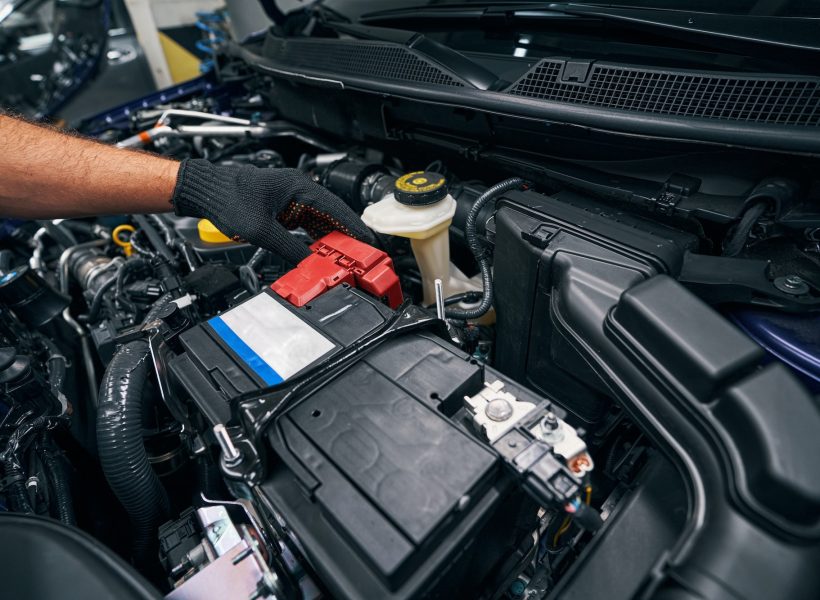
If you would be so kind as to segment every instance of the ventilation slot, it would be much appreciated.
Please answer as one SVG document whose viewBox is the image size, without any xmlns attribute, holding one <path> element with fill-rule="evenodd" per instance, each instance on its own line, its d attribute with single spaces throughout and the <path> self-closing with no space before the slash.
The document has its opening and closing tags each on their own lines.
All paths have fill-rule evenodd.
<svg viewBox="0 0 820 600">
<path fill-rule="evenodd" d="M 586 84 L 561 81 L 564 62 L 546 60 L 541 62 L 507 90 L 508 94 L 551 101 L 666 115 L 785 125 L 820 126 L 820 80 L 792 78 L 787 79 L 709 75 L 691 72 L 654 71 L 605 65 L 593 65 Z"/>
<path fill-rule="evenodd" d="M 318 40 L 283 40 L 269 37 L 265 46 L 265 55 L 279 62 L 291 66 L 314 69 L 318 71 L 371 77 L 443 86 L 464 87 L 463 83 L 433 64 L 418 56 L 408 49 L 398 45 L 374 42 Z"/>
</svg>

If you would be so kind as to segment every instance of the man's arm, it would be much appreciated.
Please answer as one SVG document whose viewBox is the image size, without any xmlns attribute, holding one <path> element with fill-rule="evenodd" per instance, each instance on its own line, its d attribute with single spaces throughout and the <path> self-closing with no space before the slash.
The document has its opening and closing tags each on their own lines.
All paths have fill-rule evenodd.
<svg viewBox="0 0 820 600">
<path fill-rule="evenodd" d="M 334 229 L 366 241 L 372 241 L 372 233 L 343 201 L 296 169 L 264 169 L 251 166 L 218 166 L 201 159 L 186 159 L 181 163 L 151 154 L 120 149 L 0 115 L 0 217 L 51 218 L 175 211 L 176 215 L 208 218 L 226 235 L 273 251 L 295 263 L 309 254 L 309 248 L 289 234 L 286 228 L 303 227 L 316 239 Z"/>
<path fill-rule="evenodd" d="M 25 122 L 8 116 L 0 115 L 0 217 L 51 218 L 132 213 L 165 212 L 172 210 L 171 201 L 180 163 L 155 155 L 121 149 Z"/>
</svg>

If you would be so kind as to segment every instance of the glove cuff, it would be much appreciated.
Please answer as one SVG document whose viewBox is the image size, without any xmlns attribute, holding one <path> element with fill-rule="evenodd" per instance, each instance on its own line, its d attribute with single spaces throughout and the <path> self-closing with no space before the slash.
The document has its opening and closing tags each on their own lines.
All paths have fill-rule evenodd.
<svg viewBox="0 0 820 600">
<path fill-rule="evenodd" d="M 176 215 L 211 219 L 219 213 L 219 197 L 232 197 L 232 192 L 236 186 L 235 176 L 232 169 L 224 167 L 218 168 L 208 161 L 203 159 L 185 159 L 181 163 L 171 203 Z"/>
</svg>

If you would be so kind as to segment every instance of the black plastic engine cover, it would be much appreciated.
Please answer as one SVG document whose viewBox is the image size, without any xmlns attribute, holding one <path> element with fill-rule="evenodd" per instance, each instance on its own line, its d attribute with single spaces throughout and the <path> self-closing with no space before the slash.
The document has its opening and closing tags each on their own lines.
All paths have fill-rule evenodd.
<svg viewBox="0 0 820 600">
<path fill-rule="evenodd" d="M 443 414 L 466 394 L 474 394 L 483 386 L 483 369 L 469 362 L 468 357 L 435 338 L 411 334 L 384 344 L 285 413 L 268 433 L 268 441 L 281 461 L 261 488 L 296 535 L 310 560 L 335 597 L 361 598 L 470 597 L 515 539 L 515 526 L 523 500 L 503 471 L 499 457 L 466 429 Z M 468 567 L 473 575 L 465 578 L 454 571 Z"/>
</svg>

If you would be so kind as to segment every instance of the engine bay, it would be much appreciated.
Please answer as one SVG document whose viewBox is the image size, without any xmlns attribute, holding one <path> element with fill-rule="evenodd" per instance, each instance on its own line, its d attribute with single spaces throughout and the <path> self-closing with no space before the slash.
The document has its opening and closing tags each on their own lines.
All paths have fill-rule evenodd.
<svg viewBox="0 0 820 600">
<path fill-rule="evenodd" d="M 336 232 L 314 240 L 302 229 L 291 232 L 312 254 L 297 265 L 221 233 L 207 221 L 166 214 L 5 223 L 1 257 L 0 440 L 5 511 L 51 517 L 86 532 L 140 573 L 115 597 L 220 598 L 731 598 L 816 597 L 820 495 L 816 355 L 820 293 L 818 183 L 809 158 L 804 180 L 774 174 L 760 179 L 739 206 L 705 202 L 692 178 L 674 173 L 649 201 L 638 190 L 614 203 L 612 189 L 568 171 L 540 172 L 524 159 L 449 151 L 424 142 L 421 131 L 380 144 L 317 125 L 329 114 L 304 119 L 305 104 L 287 111 L 297 90 L 234 57 L 222 63 L 219 79 L 149 105 L 123 107 L 84 124 L 80 131 L 125 148 L 144 148 L 176 159 L 203 158 L 218 164 L 299 169 L 344 200 L 377 235 L 373 246 Z M 94 566 L 76 581 L 97 581 L 108 567 Z M 384 117 L 394 125 L 410 119 L 405 106 Z"/>
</svg>

